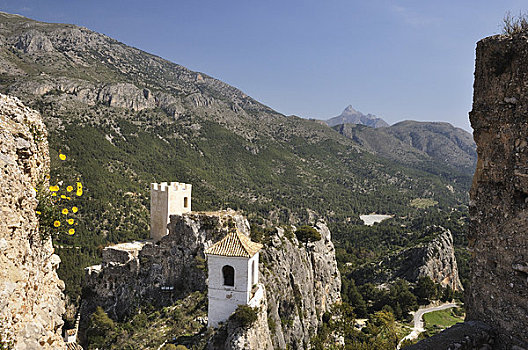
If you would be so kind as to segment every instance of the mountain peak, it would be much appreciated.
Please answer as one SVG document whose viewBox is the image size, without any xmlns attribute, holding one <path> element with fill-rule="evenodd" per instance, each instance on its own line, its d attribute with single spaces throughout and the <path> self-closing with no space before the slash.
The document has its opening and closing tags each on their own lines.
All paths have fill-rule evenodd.
<svg viewBox="0 0 528 350">
<path fill-rule="evenodd" d="M 356 114 L 361 114 L 361 112 L 357 111 L 352 105 L 348 105 L 342 113 L 341 115 L 346 115 L 351 114 L 355 115 Z"/>
<path fill-rule="evenodd" d="M 384 120 L 372 114 L 368 114 L 366 115 L 357 110 L 351 105 L 348 105 L 344 110 L 339 116 L 329 119 L 326 122 L 327 125 L 331 127 L 341 124 L 359 124 L 364 125 L 375 128 L 384 127 L 390 126 Z"/>
</svg>

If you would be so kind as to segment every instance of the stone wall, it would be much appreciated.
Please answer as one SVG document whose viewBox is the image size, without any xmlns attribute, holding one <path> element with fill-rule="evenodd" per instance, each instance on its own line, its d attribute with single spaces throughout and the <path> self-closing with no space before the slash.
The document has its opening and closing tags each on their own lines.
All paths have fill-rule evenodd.
<svg viewBox="0 0 528 350">
<path fill-rule="evenodd" d="M 46 129 L 39 114 L 23 105 L 17 99 L 0 94 L 0 277 L 0 339 L 12 342 L 15 349 L 64 349 L 65 345 L 61 337 L 62 315 L 65 311 L 62 291 L 64 285 L 55 272 L 61 260 L 53 251 L 51 239 L 43 239 L 38 229 L 38 219 L 36 215 L 37 200 L 35 189 L 39 181 L 43 181 L 49 173 L 49 158 Z"/>
<path fill-rule="evenodd" d="M 472 255 L 470 289 L 466 296 L 468 319 L 484 321 L 499 332 L 499 348 L 511 348 L 513 343 L 528 348 L 528 64 L 528 35 L 518 34 L 513 36 L 495 36 L 483 39 L 477 45 L 473 107 L 470 117 L 478 152 L 478 161 L 471 191 L 469 247 Z"/>
</svg>

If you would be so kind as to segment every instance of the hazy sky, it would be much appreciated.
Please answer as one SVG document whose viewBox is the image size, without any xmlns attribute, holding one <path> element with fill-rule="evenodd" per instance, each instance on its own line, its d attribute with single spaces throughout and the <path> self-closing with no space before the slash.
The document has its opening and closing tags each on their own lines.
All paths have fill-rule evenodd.
<svg viewBox="0 0 528 350">
<path fill-rule="evenodd" d="M 364 113 L 373 113 L 392 123 L 407 119 L 449 122 L 470 131 L 468 113 L 471 108 L 475 44 L 479 39 L 499 32 L 502 19 L 508 10 L 515 14 L 528 9 L 528 1 L 512 0 L 439 1 L 337 0 L 302 1 L 288 0 L 177 0 L 171 1 L 101 0 L 0 0 L 0 10 L 44 21 L 78 24 L 108 35 L 130 45 L 215 77 L 236 87 L 258 100 L 284 114 L 325 119 L 338 115 L 349 103 Z"/>
</svg>

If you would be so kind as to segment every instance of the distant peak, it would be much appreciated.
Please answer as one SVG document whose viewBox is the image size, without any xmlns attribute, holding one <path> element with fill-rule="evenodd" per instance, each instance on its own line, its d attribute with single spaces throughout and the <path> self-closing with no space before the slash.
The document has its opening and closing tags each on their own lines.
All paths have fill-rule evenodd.
<svg viewBox="0 0 528 350">
<path fill-rule="evenodd" d="M 328 119 L 326 122 L 326 124 L 332 127 L 333 126 L 341 124 L 359 124 L 364 125 L 375 128 L 380 127 L 385 127 L 390 126 L 384 120 L 370 113 L 366 115 L 355 109 L 352 105 L 348 105 L 340 115 L 336 117 Z"/>
<path fill-rule="evenodd" d="M 360 112 L 355 109 L 352 105 L 348 105 L 345 109 L 342 114 L 361 114 Z"/>
</svg>

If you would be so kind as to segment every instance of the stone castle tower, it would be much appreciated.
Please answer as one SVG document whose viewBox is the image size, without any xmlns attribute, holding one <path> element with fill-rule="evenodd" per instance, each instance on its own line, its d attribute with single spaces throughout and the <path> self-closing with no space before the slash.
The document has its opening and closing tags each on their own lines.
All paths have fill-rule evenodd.
<svg viewBox="0 0 528 350">
<path fill-rule="evenodd" d="M 151 200 L 150 204 L 151 218 L 151 238 L 156 241 L 160 240 L 164 236 L 168 234 L 167 225 L 169 223 L 170 215 L 180 215 L 191 211 L 191 195 L 192 185 L 178 182 L 171 182 L 169 185 L 166 181 L 159 184 L 155 183 L 151 183 Z"/>
<path fill-rule="evenodd" d="M 208 261 L 208 326 L 213 327 L 217 327 L 220 322 L 226 321 L 239 305 L 246 305 L 259 298 L 262 292 L 258 287 L 253 297 L 252 292 L 253 286 L 258 285 L 258 273 L 259 251 L 263 246 L 259 243 L 253 242 L 245 235 L 234 228 L 227 236 L 204 251 Z"/>
</svg>

